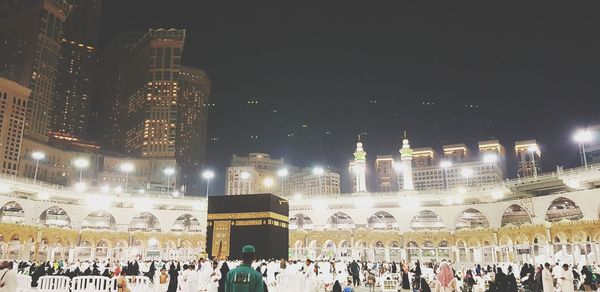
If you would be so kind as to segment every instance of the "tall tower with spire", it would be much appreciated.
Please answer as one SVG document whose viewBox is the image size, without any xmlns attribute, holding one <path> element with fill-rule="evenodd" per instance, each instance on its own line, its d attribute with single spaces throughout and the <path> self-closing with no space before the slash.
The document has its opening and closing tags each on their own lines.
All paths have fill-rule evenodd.
<svg viewBox="0 0 600 292">
<path fill-rule="evenodd" d="M 410 147 L 409 141 L 407 138 L 406 132 L 404 132 L 404 137 L 402 147 L 399 151 L 401 155 L 402 176 L 403 178 L 403 190 L 413 190 L 414 188 L 413 180 L 412 165 L 412 161 L 413 151 Z"/>
<path fill-rule="evenodd" d="M 367 192 L 366 183 L 366 153 L 363 149 L 363 145 L 360 139 L 360 135 L 359 134 L 358 139 L 356 146 L 356 150 L 354 153 L 354 160 L 350 162 L 350 170 L 353 175 L 353 192 Z"/>
</svg>

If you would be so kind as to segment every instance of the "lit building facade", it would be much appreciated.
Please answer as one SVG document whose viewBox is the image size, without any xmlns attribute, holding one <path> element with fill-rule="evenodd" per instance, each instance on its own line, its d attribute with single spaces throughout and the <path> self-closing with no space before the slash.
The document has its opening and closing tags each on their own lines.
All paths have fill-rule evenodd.
<svg viewBox="0 0 600 292">
<path fill-rule="evenodd" d="M 182 66 L 179 75 L 179 91 L 177 115 L 177 138 L 175 143 L 176 149 L 176 159 L 180 170 L 179 172 L 180 184 L 186 186 L 186 191 L 190 193 L 198 193 L 201 186 L 201 182 L 198 173 L 200 173 L 204 163 L 205 158 L 207 135 L 207 130 L 208 104 L 211 87 L 211 83 L 207 74 L 203 70 Z"/>
<path fill-rule="evenodd" d="M 72 8 L 63 28 L 64 33 L 61 39 L 61 52 L 59 61 L 56 96 L 53 118 L 53 131 L 79 138 L 85 137 L 89 134 L 88 130 L 95 72 L 97 39 L 103 0 L 71 0 Z"/>
<path fill-rule="evenodd" d="M 49 134 L 52 118 L 56 89 L 58 66 L 61 47 L 61 34 L 71 6 L 63 0 L 33 0 L 29 1 L 14 1 L 4 11 L 0 11 L 0 39 L 4 41 L 0 42 L 0 77 L 14 81 L 32 90 L 28 103 L 28 113 L 26 119 L 24 136 L 39 141 L 48 141 Z"/>
<path fill-rule="evenodd" d="M 434 149 L 429 147 L 412 149 L 411 160 L 412 187 L 417 190 L 435 190 L 463 188 L 472 188 L 484 186 L 499 182 L 505 177 L 504 172 L 504 166 L 505 158 L 502 146 L 495 141 L 483 141 L 479 144 L 478 155 L 473 156 L 469 148 L 463 144 L 443 145 L 444 154 L 440 155 Z M 404 186 L 405 175 L 404 170 L 409 167 L 405 165 L 399 165 L 403 168 L 398 171 L 397 180 L 400 189 L 411 190 Z M 442 161 L 446 163 L 446 167 L 441 166 Z M 407 149 L 411 149 L 407 142 Z M 405 157 L 409 157 L 407 152 Z M 488 157 L 494 157 L 490 160 Z"/>
<path fill-rule="evenodd" d="M 519 177 L 526 177 L 537 176 L 538 173 L 541 172 L 541 151 L 536 141 L 537 140 L 528 140 L 524 141 L 519 141 L 515 142 L 515 151 L 517 158 L 517 173 Z"/>
<path fill-rule="evenodd" d="M 128 124 L 126 148 L 130 154 L 138 155 L 145 157 L 170 158 L 175 156 L 175 149 L 176 133 L 179 86 L 178 76 L 181 63 L 181 53 L 183 49 L 185 37 L 185 30 L 168 29 L 170 30 L 159 29 L 148 31 L 150 51 L 149 60 L 150 68 L 148 75 L 147 85 L 142 92 L 138 92 L 130 97 L 128 107 Z"/>
<path fill-rule="evenodd" d="M 36 164 L 37 166 L 37 180 L 53 184 L 66 186 L 73 185 L 78 182 L 81 174 L 82 181 L 89 186 L 106 186 L 112 188 L 120 187 L 124 193 L 126 177 L 128 191 L 143 191 L 147 190 L 166 191 L 167 181 L 176 184 L 176 176 L 168 178 L 164 173 L 164 168 L 175 168 L 175 160 L 171 158 L 135 158 L 118 155 L 100 153 L 98 148 L 92 151 L 85 151 L 69 149 L 27 139 L 22 140 L 18 171 L 18 176 L 33 179 L 36 174 Z M 82 169 L 76 167 L 74 162 L 78 159 L 82 159 L 88 162 L 87 166 Z M 37 162 L 32 155 L 33 151 L 44 153 L 45 157 Z M 127 173 L 121 168 L 125 164 L 131 164 L 133 169 Z"/>
<path fill-rule="evenodd" d="M 375 162 L 375 164 L 377 179 L 378 191 L 383 192 L 390 192 L 397 189 L 397 184 L 398 180 L 396 171 L 394 167 L 394 159 L 392 155 L 377 155 Z"/>
<path fill-rule="evenodd" d="M 227 183 L 225 193 L 227 195 L 235 195 L 252 194 L 261 193 L 260 182 L 260 175 L 253 166 L 232 166 L 227 168 L 226 173 L 227 178 L 226 179 Z"/>
<path fill-rule="evenodd" d="M 7 79 L 0 78 L 0 152 L 4 154 L 0 158 L 0 173 L 10 175 L 17 175 L 18 170 L 19 158 L 27 109 L 27 103 L 31 90 Z"/>
<path fill-rule="evenodd" d="M 340 194 L 340 174 L 324 169 L 322 174 L 315 174 L 313 168 L 299 168 L 295 166 L 285 165 L 283 159 L 273 159 L 269 154 L 263 153 L 251 153 L 246 156 L 233 155 L 229 166 L 226 171 L 226 178 L 225 193 L 228 195 L 243 194 L 264 193 L 268 192 L 284 196 L 301 195 L 312 196 L 322 194 Z M 285 173 L 281 173 L 280 170 L 285 170 Z M 264 183 L 268 180 L 270 185 Z"/>
<path fill-rule="evenodd" d="M 269 154 L 263 153 L 250 153 L 245 156 L 233 154 L 232 158 L 226 174 L 226 194 L 242 194 L 263 193 L 267 192 L 267 187 L 264 186 L 264 182 L 267 178 L 273 181 L 273 185 L 268 187 L 271 193 L 280 194 L 282 190 L 281 185 L 282 184 L 277 175 L 277 171 L 285 167 L 283 159 L 273 159 Z M 253 176 L 249 178 L 245 178 L 246 174 L 242 175 L 243 172 Z M 284 178 L 287 183 L 288 178 Z"/>
<path fill-rule="evenodd" d="M 298 195 L 304 197 L 312 197 L 320 195 L 331 195 L 340 194 L 340 174 L 325 169 L 322 174 L 315 174 L 312 168 L 307 168 L 291 173 L 285 181 L 284 194 L 290 196 L 294 196 Z"/>
</svg>

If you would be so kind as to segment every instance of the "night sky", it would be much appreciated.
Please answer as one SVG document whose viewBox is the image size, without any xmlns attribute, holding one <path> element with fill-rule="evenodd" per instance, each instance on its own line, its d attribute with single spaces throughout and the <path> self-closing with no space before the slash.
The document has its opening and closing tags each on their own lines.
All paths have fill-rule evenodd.
<svg viewBox="0 0 600 292">
<path fill-rule="evenodd" d="M 192 1 L 106 0 L 100 38 L 100 49 L 120 34 L 152 28 L 184 28 L 188 31 L 182 63 L 206 70 L 213 83 L 211 99 L 216 105 L 209 113 L 209 141 L 207 156 L 207 165 L 215 169 L 221 179 L 216 182 L 214 193 L 223 192 L 223 173 L 232 153 L 266 152 L 298 166 L 329 165 L 344 175 L 358 134 L 362 133 L 369 159 L 374 160 L 376 154 L 397 154 L 403 131 L 407 131 L 413 147 L 431 146 L 440 149 L 442 144 L 463 142 L 475 149 L 478 140 L 498 139 L 507 147 L 509 155 L 516 139 L 537 139 L 541 147 L 544 170 L 553 170 L 556 165 L 575 166 L 579 163 L 577 146 L 571 139 L 573 129 L 600 121 L 600 47 L 598 7 L 574 6 L 575 2 L 568 1 L 556 6 L 547 6 L 548 2 L 501 2 L 506 6 L 474 5 L 431 4 L 425 1 L 388 1 L 383 4 L 365 0 L 362 5 L 339 1 L 264 2 L 260 1 Z M 507 176 L 516 176 L 512 167 Z M 349 180 L 342 188 L 349 191 Z"/>
</svg>

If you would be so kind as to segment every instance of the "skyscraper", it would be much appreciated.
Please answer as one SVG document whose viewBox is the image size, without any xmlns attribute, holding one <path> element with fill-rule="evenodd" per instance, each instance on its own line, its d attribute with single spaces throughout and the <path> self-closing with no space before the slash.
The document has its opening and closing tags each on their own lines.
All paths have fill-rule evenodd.
<svg viewBox="0 0 600 292">
<path fill-rule="evenodd" d="M 179 90 L 177 116 L 177 137 L 175 142 L 177 163 L 180 169 L 180 184 L 187 186 L 186 192 L 193 193 L 198 193 L 201 183 L 199 175 L 201 169 L 204 162 L 206 148 L 208 107 L 207 106 L 211 87 L 211 83 L 207 74 L 203 70 L 182 66 L 179 75 Z"/>
<path fill-rule="evenodd" d="M 525 177 L 536 176 L 541 170 L 541 152 L 536 140 L 528 140 L 524 141 L 515 141 L 515 151 L 517 158 L 517 162 L 518 166 L 517 173 L 519 177 Z"/>
<path fill-rule="evenodd" d="M 18 0 L 0 10 L 0 76 L 18 83 L 32 90 L 29 100 L 24 132 L 25 136 L 37 141 L 48 141 L 48 136 L 53 108 L 61 43 L 62 28 L 70 9 L 68 3 L 63 0 Z"/>
<path fill-rule="evenodd" d="M 27 100 L 31 92 L 29 89 L 19 85 L 15 82 L 0 77 L 0 150 L 3 154 L 0 158 L 0 171 L 2 174 L 17 175 L 22 136 L 25 121 L 27 106 Z"/>
<path fill-rule="evenodd" d="M 98 78 L 100 87 L 97 91 L 97 99 L 105 102 L 97 107 L 110 110 L 110 116 L 100 130 L 103 142 L 113 150 L 127 153 L 132 156 L 154 158 L 175 158 L 175 148 L 179 85 L 179 75 L 181 60 L 181 54 L 184 44 L 185 30 L 169 29 L 151 29 L 146 33 L 125 35 L 114 41 L 108 48 L 103 56 Z"/>
<path fill-rule="evenodd" d="M 175 149 L 177 114 L 177 99 L 179 87 L 178 75 L 180 70 L 181 56 L 185 38 L 185 30 L 169 29 L 152 29 L 147 33 L 148 39 L 136 54 L 141 54 L 141 59 L 147 63 L 133 64 L 143 66 L 149 65 L 149 69 L 146 73 L 146 85 L 129 96 L 127 108 L 126 139 L 125 149 L 129 153 L 137 156 L 162 158 L 175 157 Z"/>
<path fill-rule="evenodd" d="M 389 192 L 395 190 L 395 186 L 398 182 L 396 170 L 394 168 L 394 160 L 392 155 L 377 155 L 375 163 L 376 173 L 377 175 L 378 191 L 383 192 Z"/>
<path fill-rule="evenodd" d="M 121 36 L 112 41 L 103 51 L 100 57 L 100 61 L 97 67 L 94 91 L 94 99 L 92 100 L 95 122 L 91 124 L 90 130 L 95 138 L 99 141 L 103 148 L 117 152 L 124 152 L 125 146 L 126 129 L 123 125 L 127 122 L 127 109 L 129 97 L 145 86 L 148 73 L 147 57 L 135 53 L 143 48 L 142 44 L 148 41 L 144 33 L 133 32 Z"/>
<path fill-rule="evenodd" d="M 88 135 L 88 127 L 93 83 L 96 64 L 96 48 L 102 2 L 104 0 L 70 0 L 69 3 L 73 4 L 71 11 L 64 25 L 64 31 L 61 41 L 62 45 L 58 71 L 58 77 L 52 129 L 62 135 L 80 137 Z"/>
</svg>

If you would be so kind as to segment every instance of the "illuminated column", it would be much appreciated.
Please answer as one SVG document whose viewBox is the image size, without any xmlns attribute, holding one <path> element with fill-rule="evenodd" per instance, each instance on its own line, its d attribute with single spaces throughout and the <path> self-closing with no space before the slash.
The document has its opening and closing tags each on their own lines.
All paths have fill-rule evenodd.
<svg viewBox="0 0 600 292">
<path fill-rule="evenodd" d="M 405 132 L 404 136 L 402 148 L 400 150 L 402 166 L 403 186 L 403 190 L 413 190 L 414 188 L 413 180 L 412 163 L 412 157 L 413 151 L 410 147 L 409 141 L 407 138 Z"/>
<path fill-rule="evenodd" d="M 356 146 L 356 150 L 354 153 L 355 160 L 351 162 L 350 167 L 354 175 L 354 189 L 353 187 L 354 192 L 367 192 L 366 183 L 366 153 L 363 149 L 363 146 L 359 135 L 358 140 Z"/>
</svg>

